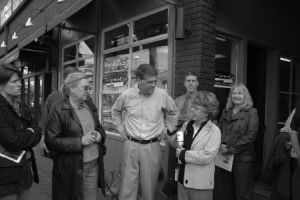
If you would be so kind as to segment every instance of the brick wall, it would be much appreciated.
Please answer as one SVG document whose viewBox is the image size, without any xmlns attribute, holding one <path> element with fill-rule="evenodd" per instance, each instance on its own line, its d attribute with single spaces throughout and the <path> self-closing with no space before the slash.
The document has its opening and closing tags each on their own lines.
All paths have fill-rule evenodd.
<svg viewBox="0 0 300 200">
<path fill-rule="evenodd" d="M 178 0 L 179 6 L 184 8 L 185 22 L 189 21 L 191 26 L 191 34 L 186 36 L 183 40 L 176 40 L 175 45 L 175 96 L 178 96 L 184 93 L 185 91 L 183 84 L 184 77 L 186 72 L 190 70 L 194 71 L 198 74 L 199 80 L 199 90 L 213 90 L 214 75 L 215 69 L 214 65 L 215 43 L 215 0 Z"/>
</svg>

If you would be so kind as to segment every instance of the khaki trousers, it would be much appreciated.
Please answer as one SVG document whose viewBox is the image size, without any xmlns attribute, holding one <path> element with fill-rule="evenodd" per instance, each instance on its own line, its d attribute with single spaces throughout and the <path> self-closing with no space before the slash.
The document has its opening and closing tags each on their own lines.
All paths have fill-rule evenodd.
<svg viewBox="0 0 300 200">
<path fill-rule="evenodd" d="M 159 172 L 160 168 L 161 158 L 161 148 L 158 142 L 151 143 L 147 144 L 142 144 L 138 143 L 128 140 L 127 139 L 124 143 L 123 169 L 123 176 L 120 194 L 119 195 L 119 200 L 136 200 L 139 186 L 141 189 L 141 193 L 143 200 L 155 200 L 155 191 Z"/>
</svg>

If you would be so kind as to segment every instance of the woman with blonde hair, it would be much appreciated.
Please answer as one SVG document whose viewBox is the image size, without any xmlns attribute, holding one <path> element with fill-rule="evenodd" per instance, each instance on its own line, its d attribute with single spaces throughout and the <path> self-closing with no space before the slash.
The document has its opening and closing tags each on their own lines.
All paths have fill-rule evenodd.
<svg viewBox="0 0 300 200">
<path fill-rule="evenodd" d="M 222 169 L 217 167 L 216 172 L 216 178 L 215 199 L 246 200 L 251 200 L 253 191 L 253 163 L 255 156 L 254 147 L 254 143 L 258 129 L 258 119 L 257 110 L 253 106 L 253 102 L 250 94 L 246 86 L 240 83 L 233 86 L 230 91 L 227 102 L 226 107 L 223 111 L 219 123 L 222 133 L 222 143 L 220 147 L 220 152 L 225 155 L 234 155 L 234 159 L 231 173 Z"/>
</svg>

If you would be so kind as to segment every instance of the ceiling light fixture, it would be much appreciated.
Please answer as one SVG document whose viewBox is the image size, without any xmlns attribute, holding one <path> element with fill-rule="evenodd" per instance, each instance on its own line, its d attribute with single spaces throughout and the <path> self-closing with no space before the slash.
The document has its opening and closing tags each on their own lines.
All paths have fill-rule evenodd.
<svg viewBox="0 0 300 200">
<path fill-rule="evenodd" d="M 12 36 L 12 40 L 18 39 L 18 37 L 15 31 Z"/>
<path fill-rule="evenodd" d="M 280 57 L 280 60 L 286 62 L 291 62 L 291 59 L 289 58 L 284 57 Z"/>
<path fill-rule="evenodd" d="M 33 23 L 31 22 L 31 18 L 29 17 L 26 22 L 25 25 L 26 27 L 33 26 Z"/>
<path fill-rule="evenodd" d="M 66 0 L 57 0 L 58 3 L 64 2 Z"/>
<path fill-rule="evenodd" d="M 224 38 L 219 36 L 216 36 L 215 39 L 220 41 L 224 42 L 228 41 Z"/>
</svg>

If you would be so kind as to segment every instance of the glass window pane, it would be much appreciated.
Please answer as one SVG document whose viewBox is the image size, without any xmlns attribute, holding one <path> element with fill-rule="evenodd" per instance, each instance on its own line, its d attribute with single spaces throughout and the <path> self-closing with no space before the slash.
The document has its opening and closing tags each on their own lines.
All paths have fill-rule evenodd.
<svg viewBox="0 0 300 200">
<path fill-rule="evenodd" d="M 129 58 L 129 50 L 124 50 L 122 51 L 116 52 L 109 54 L 105 55 L 104 60 L 104 65 L 102 85 L 102 89 L 105 91 L 121 91 L 125 90 L 128 86 L 128 80 Z"/>
<path fill-rule="evenodd" d="M 292 75 L 293 76 L 292 79 L 293 81 L 292 92 L 294 92 L 298 94 L 300 94 L 300 77 L 299 79 L 300 75 L 300 60 L 294 60 L 293 70 Z"/>
<path fill-rule="evenodd" d="M 63 50 L 64 54 L 62 55 L 64 55 L 63 62 L 74 60 L 76 59 L 76 54 L 77 52 L 76 45 L 71 45 L 73 46 L 68 47 Z"/>
<path fill-rule="evenodd" d="M 104 94 L 102 95 L 101 120 L 101 124 L 105 130 L 110 131 L 117 133 L 117 131 L 113 123 L 112 122 L 111 113 L 111 109 L 117 98 L 118 98 L 119 94 Z"/>
<path fill-rule="evenodd" d="M 280 91 L 290 92 L 290 79 L 291 81 L 290 76 L 291 64 L 290 62 L 282 61 L 280 59 L 280 87 Z"/>
<path fill-rule="evenodd" d="M 121 46 L 125 44 L 128 44 L 129 40 L 129 25 L 126 24 L 119 27 L 105 33 L 105 41 L 104 48 L 106 49 L 114 47 Z"/>
<path fill-rule="evenodd" d="M 94 82 L 95 72 L 94 57 L 92 58 L 81 61 L 78 62 L 78 69 L 87 75 L 89 80 L 90 88 L 90 92 L 89 90 L 90 95 L 93 95 L 94 89 Z"/>
<path fill-rule="evenodd" d="M 92 38 L 88 39 L 84 41 L 79 42 L 78 53 L 78 58 L 89 58 L 94 56 L 95 48 L 95 38 Z"/>
<path fill-rule="evenodd" d="M 159 12 L 149 16 L 145 17 L 134 22 L 134 30 L 133 41 L 141 40 L 159 35 L 168 33 L 168 12 L 169 11 L 166 10 Z"/>
<path fill-rule="evenodd" d="M 153 65 L 157 69 L 158 73 L 158 82 L 157 86 L 166 90 L 167 92 L 168 86 L 167 88 L 168 74 L 168 43 L 166 39 L 162 41 L 155 42 L 141 46 L 134 47 L 133 50 L 132 57 L 131 78 L 131 82 L 130 87 L 134 86 L 135 80 L 135 71 L 139 65 L 145 63 Z"/>
<path fill-rule="evenodd" d="M 279 102 L 279 122 L 285 122 L 289 115 L 290 111 L 290 96 L 291 95 L 287 94 L 280 93 Z"/>
<path fill-rule="evenodd" d="M 29 80 L 29 106 L 31 114 L 34 116 L 35 113 L 34 112 L 35 100 L 34 102 L 35 98 L 35 77 L 33 76 L 34 77 L 30 77 Z"/>
<path fill-rule="evenodd" d="M 215 59 L 215 85 L 220 86 L 230 86 L 234 83 L 235 79 L 235 75 L 236 73 L 235 71 L 237 55 L 237 41 L 221 36 L 217 35 L 215 39 L 216 48 Z"/>
<path fill-rule="evenodd" d="M 29 105 L 29 85 L 28 81 L 29 83 L 29 78 L 25 78 L 24 81 L 24 96 L 25 104 L 28 105 Z"/>
<path fill-rule="evenodd" d="M 66 78 L 64 72 L 65 69 L 68 68 L 77 68 L 76 64 L 77 66 L 77 62 L 73 62 L 75 63 L 66 64 L 68 65 L 63 65 L 62 79 L 63 80 Z"/>
</svg>

